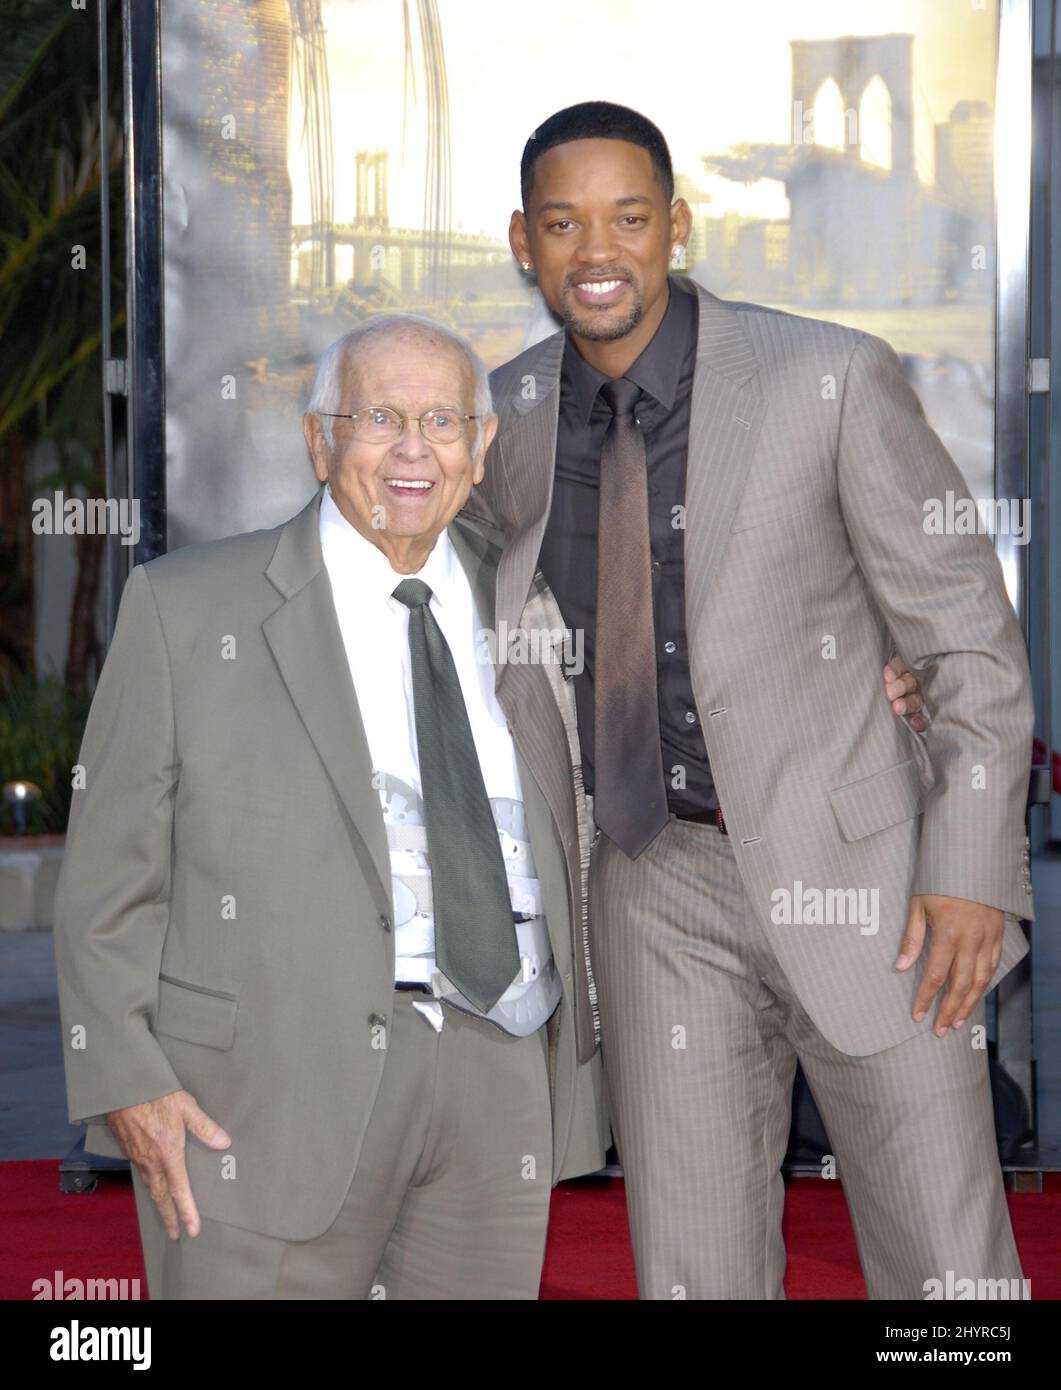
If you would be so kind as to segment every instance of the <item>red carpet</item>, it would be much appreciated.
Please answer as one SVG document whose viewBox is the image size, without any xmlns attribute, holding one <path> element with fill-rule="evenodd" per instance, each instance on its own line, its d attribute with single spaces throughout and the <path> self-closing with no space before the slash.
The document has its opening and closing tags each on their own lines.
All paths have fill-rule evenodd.
<svg viewBox="0 0 1061 1390">
<path fill-rule="evenodd" d="M 60 1192 L 56 1160 L 0 1163 L 0 1216 L 3 1232 L 0 1254 L 0 1299 L 32 1299 L 34 1280 L 61 1278 L 141 1279 L 141 1296 L 146 1296 L 132 1189 L 126 1176 L 103 1177 L 93 1194 L 64 1195 Z M 553 1194 L 551 1225 L 541 1295 L 546 1300 L 619 1300 L 637 1297 L 621 1179 L 589 1179 L 561 1185 Z M 784 1217 L 789 1260 L 785 1291 L 789 1299 L 865 1299 L 865 1291 L 841 1188 L 834 1182 L 805 1177 L 789 1184 Z M 1061 1174 L 1046 1175 L 1043 1194 L 1009 1194 L 1010 1211 L 1026 1277 L 1030 1279 L 1032 1300 L 1061 1299 L 1061 1273 L 1057 1253 L 1061 1240 Z"/>
</svg>

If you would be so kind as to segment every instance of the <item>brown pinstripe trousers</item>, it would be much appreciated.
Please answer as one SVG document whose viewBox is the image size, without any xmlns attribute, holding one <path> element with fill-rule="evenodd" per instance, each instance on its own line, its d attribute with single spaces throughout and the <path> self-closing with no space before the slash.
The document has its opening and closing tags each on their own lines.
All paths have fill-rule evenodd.
<svg viewBox="0 0 1061 1390">
<path fill-rule="evenodd" d="M 986 1050 L 971 1045 L 985 1014 L 982 1000 L 963 1027 L 938 1039 L 931 1031 L 934 1006 L 917 1036 L 875 1054 L 851 1057 L 828 1044 L 796 999 L 770 947 L 769 932 L 791 929 L 757 921 L 744 893 L 730 841 L 715 828 L 671 819 L 653 844 L 632 862 L 602 834 L 594 847 L 590 888 L 592 952 L 600 996 L 603 1051 L 618 1147 L 623 1164 L 640 1294 L 644 1299 L 781 1299 L 785 1260 L 781 1225 L 784 1191 L 780 1170 L 790 1126 L 792 1082 L 798 1057 L 826 1127 L 848 1203 L 870 1299 L 923 1299 L 929 1278 L 1020 1279 L 1021 1271 L 1010 1224 L 994 1134 Z"/>
</svg>

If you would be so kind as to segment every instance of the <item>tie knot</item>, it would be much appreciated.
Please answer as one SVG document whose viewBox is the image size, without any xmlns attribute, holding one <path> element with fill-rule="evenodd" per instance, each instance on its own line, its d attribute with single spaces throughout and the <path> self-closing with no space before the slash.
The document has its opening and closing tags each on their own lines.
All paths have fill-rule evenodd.
<svg viewBox="0 0 1061 1390">
<path fill-rule="evenodd" d="M 599 388 L 599 394 L 616 416 L 632 414 L 641 396 L 641 389 L 633 382 L 624 377 L 605 381 Z"/>
<path fill-rule="evenodd" d="M 414 578 L 406 578 L 395 589 L 392 596 L 410 609 L 426 605 L 432 596 L 432 592 L 429 586 L 421 580 Z"/>
</svg>

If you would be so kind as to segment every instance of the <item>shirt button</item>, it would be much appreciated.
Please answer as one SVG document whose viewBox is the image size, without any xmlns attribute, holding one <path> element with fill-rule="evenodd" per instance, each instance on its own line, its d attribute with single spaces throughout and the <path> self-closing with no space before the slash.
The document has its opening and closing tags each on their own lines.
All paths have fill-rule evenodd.
<svg viewBox="0 0 1061 1390">
<path fill-rule="evenodd" d="M 673 641 L 669 641 L 664 644 L 664 650 L 669 654 L 676 652 L 676 645 Z"/>
<path fill-rule="evenodd" d="M 654 573 L 658 573 L 661 568 L 661 564 L 659 560 L 653 560 L 651 563 L 651 569 Z"/>
<path fill-rule="evenodd" d="M 387 932 L 391 931 L 392 925 L 390 917 L 386 914 L 381 914 L 378 918 L 378 924 L 383 931 Z"/>
<path fill-rule="evenodd" d="M 692 711 L 686 711 L 685 716 L 685 722 L 690 725 L 696 723 L 696 714 Z"/>
</svg>

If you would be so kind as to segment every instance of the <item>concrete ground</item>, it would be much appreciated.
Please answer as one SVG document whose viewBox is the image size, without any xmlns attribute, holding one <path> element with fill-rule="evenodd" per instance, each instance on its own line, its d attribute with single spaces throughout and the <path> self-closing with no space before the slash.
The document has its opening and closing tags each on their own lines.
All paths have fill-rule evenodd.
<svg viewBox="0 0 1061 1390">
<path fill-rule="evenodd" d="M 0 1160 L 63 1157 L 76 1141 L 81 1128 L 68 1125 L 67 1117 L 52 931 L 48 929 L 22 932 L 0 932 Z"/>
</svg>

